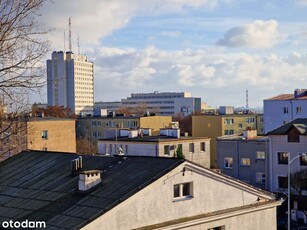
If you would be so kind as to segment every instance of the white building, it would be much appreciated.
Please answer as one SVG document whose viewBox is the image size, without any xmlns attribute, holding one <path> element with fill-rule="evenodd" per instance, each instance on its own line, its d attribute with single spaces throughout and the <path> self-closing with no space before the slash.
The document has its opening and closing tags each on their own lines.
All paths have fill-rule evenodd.
<svg viewBox="0 0 307 230">
<path fill-rule="evenodd" d="M 94 96 L 94 80 L 93 63 L 88 61 L 87 57 L 84 55 L 78 55 L 74 54 L 70 51 L 66 52 L 61 51 L 57 52 L 55 50 L 52 54 L 52 59 L 47 61 L 47 79 L 48 105 L 53 106 L 57 105 L 71 108 L 76 114 L 80 115 L 93 114 Z"/>
<path fill-rule="evenodd" d="M 155 112 L 161 115 L 168 115 L 173 116 L 180 113 L 184 116 L 190 115 L 194 112 L 201 112 L 201 98 L 191 97 L 191 94 L 186 92 L 178 92 L 180 93 L 172 92 L 164 92 L 160 93 L 156 91 L 153 93 L 137 93 L 131 94 L 131 96 L 126 99 L 122 99 L 122 107 L 137 107 L 141 105 L 146 105 L 150 112 Z"/>
<path fill-rule="evenodd" d="M 150 136 L 150 129 L 141 129 L 142 134 L 138 135 L 140 131 L 123 129 L 119 130 L 119 136 L 116 138 L 102 139 L 98 140 L 98 154 L 105 155 L 115 155 L 138 156 L 165 157 L 172 157 L 185 158 L 185 159 L 205 167 L 210 168 L 210 138 L 206 137 L 180 137 L 180 130 L 176 128 L 172 129 L 164 128 L 166 129 L 160 129 L 160 136 Z"/>
<path fill-rule="evenodd" d="M 307 118 L 307 89 L 296 89 L 293 94 L 282 94 L 269 99 L 264 100 L 264 129 L 265 133 L 266 133 L 272 130 L 289 122 L 298 118 Z"/>
</svg>

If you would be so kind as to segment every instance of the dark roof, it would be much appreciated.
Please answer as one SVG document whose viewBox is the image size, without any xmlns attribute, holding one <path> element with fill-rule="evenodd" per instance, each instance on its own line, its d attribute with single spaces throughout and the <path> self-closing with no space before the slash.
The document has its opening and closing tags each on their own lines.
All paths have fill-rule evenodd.
<svg viewBox="0 0 307 230">
<path fill-rule="evenodd" d="M 186 136 L 181 136 L 180 138 L 168 136 L 143 136 L 141 137 L 135 137 L 131 138 L 127 137 L 122 137 L 114 138 L 98 139 L 101 141 L 121 141 L 140 142 L 160 142 L 177 141 L 189 141 L 196 140 L 211 139 L 208 137 L 193 137 L 189 136 L 185 137 Z"/>
<path fill-rule="evenodd" d="M 83 170 L 102 170 L 102 183 L 86 194 L 82 194 L 78 192 L 78 175 L 73 176 L 71 173 L 71 160 L 76 159 L 79 155 L 66 153 L 47 152 L 29 151 L 18 154 L 0 163 L 0 222 L 12 220 L 17 221 L 29 220 L 46 221 L 47 229 L 78 229 L 100 216 L 157 179 L 182 163 L 182 160 L 173 158 L 135 157 L 112 157 L 90 156 L 82 156 L 83 160 Z"/>
<path fill-rule="evenodd" d="M 307 135 L 307 118 L 299 118 L 290 122 L 275 129 L 267 133 L 266 135 L 286 135 L 289 131 L 291 129 L 294 127 L 299 131 L 301 135 Z"/>
</svg>

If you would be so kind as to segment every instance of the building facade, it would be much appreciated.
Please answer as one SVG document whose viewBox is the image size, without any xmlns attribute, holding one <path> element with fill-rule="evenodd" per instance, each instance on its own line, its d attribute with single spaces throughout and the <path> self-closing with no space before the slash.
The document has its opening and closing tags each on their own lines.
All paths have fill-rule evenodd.
<svg viewBox="0 0 307 230">
<path fill-rule="evenodd" d="M 74 54 L 70 51 L 65 52 L 61 51 L 57 52 L 53 51 L 51 60 L 47 60 L 47 87 L 48 105 L 53 106 L 57 105 L 71 108 L 77 115 L 84 115 L 93 114 L 94 98 L 94 78 L 93 63 L 88 61 L 88 58 L 84 55 L 78 55 Z"/>
<path fill-rule="evenodd" d="M 293 94 L 283 94 L 264 100 L 264 128 L 265 134 L 272 130 L 277 128 L 289 122 L 298 118 L 307 118 L 307 89 L 296 89 Z"/>
<path fill-rule="evenodd" d="M 108 115 L 109 112 L 113 112 L 116 111 L 120 108 L 122 107 L 122 103 L 118 101 L 110 102 L 105 102 L 99 101 L 101 102 L 95 102 L 94 105 L 94 116 L 101 116 L 104 114 L 101 112 L 105 110 Z"/>
<path fill-rule="evenodd" d="M 129 156 L 141 156 L 164 157 L 176 157 L 183 158 L 200 165 L 204 167 L 210 168 L 210 139 L 205 137 L 180 137 L 180 129 L 160 129 L 160 136 L 141 135 L 143 136 L 137 135 L 131 138 L 126 136 L 132 136 L 126 132 L 125 137 L 121 137 L 109 139 L 104 139 L 98 140 L 98 154 L 105 155 L 116 155 L 121 154 Z"/>
<path fill-rule="evenodd" d="M 76 152 L 76 136 L 75 121 L 74 119 L 58 118 L 48 118 L 41 117 L 35 118 L 30 119 L 27 123 L 27 149 L 31 150 L 46 151 L 73 152 Z"/>
<path fill-rule="evenodd" d="M 201 112 L 201 98 L 191 97 L 191 94 L 186 92 L 177 93 L 175 92 L 161 92 L 163 93 L 157 92 L 151 93 L 137 93 L 131 94 L 131 96 L 126 99 L 122 99 L 122 106 L 125 107 L 135 108 L 141 105 L 146 106 L 150 112 L 156 113 L 160 115 L 170 116 L 174 116 L 178 114 L 183 114 L 181 115 L 186 116 L 196 112 Z"/>
<path fill-rule="evenodd" d="M 269 138 L 264 136 L 258 136 L 254 134 L 248 134 L 253 131 L 245 131 L 243 135 L 234 135 L 218 137 L 216 141 L 217 143 L 217 167 L 225 174 L 238 179 L 244 182 L 260 188 L 268 190 L 269 188 L 269 162 L 268 158 L 269 148 Z"/>
<path fill-rule="evenodd" d="M 216 138 L 221 136 L 228 135 L 239 134 L 243 134 L 244 131 L 249 130 L 256 130 L 259 134 L 263 133 L 263 114 L 228 114 L 226 115 L 198 115 L 192 116 L 192 136 L 195 137 L 207 136 L 207 137 L 211 138 L 210 148 L 211 154 L 210 156 L 211 160 L 211 167 L 217 167 L 216 156 Z"/>
<path fill-rule="evenodd" d="M 106 117 L 81 117 L 77 118 L 77 123 L 76 127 L 77 137 L 85 137 L 89 139 L 92 143 L 96 143 L 98 139 L 104 138 L 108 137 L 107 133 L 112 129 L 114 133 L 120 128 L 127 129 L 150 128 L 153 135 L 158 135 L 161 128 L 169 127 L 172 123 L 172 117 L 168 116 L 146 116 L 142 117 L 138 116 L 108 116 Z"/>
</svg>

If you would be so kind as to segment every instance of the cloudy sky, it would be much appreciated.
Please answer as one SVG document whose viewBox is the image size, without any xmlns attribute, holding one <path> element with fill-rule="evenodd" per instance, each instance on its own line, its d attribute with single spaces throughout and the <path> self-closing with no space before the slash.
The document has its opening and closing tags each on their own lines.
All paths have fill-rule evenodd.
<svg viewBox="0 0 307 230">
<path fill-rule="evenodd" d="M 293 93 L 295 88 L 307 88 L 307 0 L 143 0 L 54 0 L 44 5 L 41 20 L 47 26 L 55 29 L 49 36 L 55 50 L 62 50 L 68 46 L 68 17 L 72 19 L 72 51 L 78 52 L 77 40 L 79 36 L 80 52 L 86 54 L 95 66 L 95 101 L 113 101 L 128 97 L 131 93 L 160 92 L 191 92 L 192 96 L 199 97 L 213 107 L 221 105 L 245 106 L 246 102 L 245 91 L 249 90 L 249 107 L 258 107 L 263 105 L 263 100 L 282 93 Z M 42 94 L 40 100 L 46 103 L 46 94 Z M 66 44 L 64 45 L 64 30 L 66 35 Z"/>
</svg>

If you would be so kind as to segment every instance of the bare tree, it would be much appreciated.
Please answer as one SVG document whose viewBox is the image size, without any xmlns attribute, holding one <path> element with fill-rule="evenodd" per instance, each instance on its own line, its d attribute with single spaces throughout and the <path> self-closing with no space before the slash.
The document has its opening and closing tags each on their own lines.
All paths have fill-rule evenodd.
<svg viewBox="0 0 307 230">
<path fill-rule="evenodd" d="M 93 143 L 87 138 L 85 137 L 78 137 L 76 140 L 77 153 L 83 155 L 96 155 L 98 150 L 97 147 L 97 142 Z"/>
<path fill-rule="evenodd" d="M 29 104 L 28 95 L 30 91 L 36 91 L 45 85 L 44 74 L 45 72 L 41 61 L 50 49 L 50 44 L 45 35 L 48 31 L 44 29 L 37 19 L 40 16 L 39 11 L 43 4 L 47 0 L 0 0 L 0 108 L 0 146 L 2 150 L 5 146 L 3 145 L 9 145 L 13 135 L 20 133 L 21 127 L 25 127 L 24 122 L 26 119 L 25 113 L 29 111 L 28 104 Z M 0 156 L 4 152 L 0 151 Z"/>
</svg>

